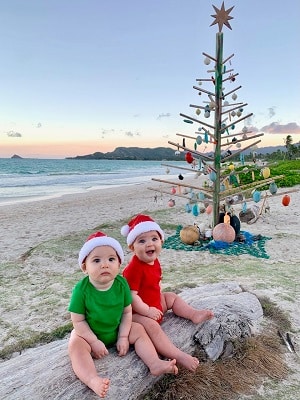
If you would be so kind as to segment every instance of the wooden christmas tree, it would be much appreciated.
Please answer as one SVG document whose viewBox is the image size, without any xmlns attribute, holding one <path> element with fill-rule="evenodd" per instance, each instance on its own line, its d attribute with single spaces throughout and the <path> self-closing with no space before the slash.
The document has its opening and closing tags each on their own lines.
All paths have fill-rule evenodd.
<svg viewBox="0 0 300 400">
<path fill-rule="evenodd" d="M 236 171 L 233 163 L 226 168 L 226 164 L 234 157 L 240 156 L 240 163 L 244 165 L 243 152 L 248 149 L 254 149 L 261 140 L 256 138 L 264 135 L 263 133 L 253 134 L 245 125 L 239 133 L 230 134 L 240 122 L 245 121 L 254 114 L 250 113 L 245 115 L 244 109 L 248 103 L 236 102 L 237 96 L 236 92 L 242 87 L 238 86 L 230 90 L 226 90 L 227 83 L 235 84 L 236 78 L 239 74 L 230 69 L 231 60 L 234 54 L 223 58 L 223 34 L 222 29 L 224 25 L 231 30 L 230 20 L 234 18 L 230 14 L 234 6 L 226 10 L 223 2 L 221 8 L 213 7 L 216 13 L 212 16 L 214 20 L 211 25 L 218 25 L 218 31 L 216 35 L 216 53 L 214 57 L 206 53 L 202 53 L 206 65 L 213 63 L 213 68 L 207 71 L 209 78 L 203 79 L 196 79 L 197 85 L 192 87 L 201 95 L 205 95 L 206 101 L 201 104 L 189 104 L 195 111 L 196 117 L 181 113 L 180 115 L 186 124 L 199 124 L 195 137 L 182 134 L 176 134 L 184 138 L 182 144 L 169 141 L 168 143 L 185 152 L 185 158 L 190 167 L 180 169 L 207 174 L 211 184 L 206 187 L 184 184 L 182 180 L 178 183 L 153 178 L 154 181 L 180 188 L 178 195 L 183 196 L 181 188 L 186 187 L 198 191 L 197 199 L 212 207 L 213 213 L 213 227 L 218 224 L 221 209 L 226 213 L 234 198 L 234 203 L 245 203 L 250 200 L 260 201 L 260 192 L 254 189 L 272 184 L 274 194 L 277 189 L 274 181 L 283 176 L 270 177 L 270 169 L 266 166 L 257 166 L 254 159 L 253 166 L 244 167 L 242 171 Z M 201 142 L 212 143 L 214 147 L 213 156 L 197 151 L 197 147 Z M 251 174 L 251 182 L 246 184 L 240 183 L 240 174 Z M 194 148 L 186 147 L 186 140 L 194 139 Z M 201 118 L 200 114 L 214 121 L 210 124 Z M 236 151 L 229 150 L 233 145 L 237 147 Z M 258 181 L 255 174 L 261 176 Z"/>
</svg>

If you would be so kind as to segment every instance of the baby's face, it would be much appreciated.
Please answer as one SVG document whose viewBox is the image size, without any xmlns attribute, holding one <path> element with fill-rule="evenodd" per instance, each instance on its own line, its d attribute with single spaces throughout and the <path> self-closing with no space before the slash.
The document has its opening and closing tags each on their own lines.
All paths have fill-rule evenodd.
<svg viewBox="0 0 300 400">
<path fill-rule="evenodd" d="M 108 246 L 98 246 L 93 249 L 86 258 L 82 270 L 89 275 L 90 281 L 96 288 L 103 290 L 109 288 L 112 284 L 115 278 L 119 272 L 120 266 L 120 262 L 118 256 L 116 252 L 112 247 Z"/>
<path fill-rule="evenodd" d="M 160 236 L 157 231 L 150 231 L 145 233 L 140 234 L 135 240 L 132 246 L 134 252 L 139 259 L 144 262 L 150 264 L 154 263 L 155 259 L 159 257 L 162 247 L 162 241 Z"/>
</svg>

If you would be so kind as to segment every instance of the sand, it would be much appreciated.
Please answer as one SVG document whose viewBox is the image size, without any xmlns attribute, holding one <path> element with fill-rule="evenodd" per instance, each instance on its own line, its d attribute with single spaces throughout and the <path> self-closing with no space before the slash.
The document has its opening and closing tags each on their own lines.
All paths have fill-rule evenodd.
<svg viewBox="0 0 300 400">
<path fill-rule="evenodd" d="M 195 223 L 208 225 L 211 217 L 205 213 L 196 217 L 185 211 L 186 200 L 175 196 L 176 205 L 172 208 L 168 207 L 168 201 L 173 195 L 160 193 L 159 184 L 155 182 L 148 182 L 144 184 L 93 191 L 85 193 L 14 205 L 1 206 L 0 247 L 1 251 L 0 276 L 2 288 L 0 298 L 1 323 L 0 334 L 1 350 L 8 344 L 14 345 L 19 340 L 40 332 L 47 332 L 70 321 L 67 309 L 71 289 L 75 282 L 82 277 L 77 262 L 78 251 L 88 232 L 104 225 L 107 234 L 119 233 L 119 228 L 132 216 L 140 212 L 147 212 L 155 217 L 158 223 L 178 225 L 187 225 Z M 291 202 L 287 208 L 281 204 L 281 195 L 268 198 L 269 209 L 263 211 L 262 216 L 253 224 L 242 223 L 241 229 L 254 234 L 259 234 L 271 238 L 265 245 L 269 259 L 258 258 L 246 254 L 235 256 L 212 254 L 208 251 L 199 252 L 164 249 L 161 256 L 164 273 L 163 287 L 175 287 L 183 283 L 199 283 L 223 281 L 236 281 L 248 290 L 260 296 L 267 296 L 289 315 L 292 323 L 291 336 L 300 355 L 300 316 L 299 312 L 300 298 L 300 236 L 299 232 L 300 220 L 300 190 L 290 194 Z M 297 400 L 300 396 L 300 372 L 299 357 L 286 351 L 286 359 L 292 370 L 289 379 L 275 386 L 270 383 L 259 389 L 260 397 L 250 397 L 254 399 L 268 398 Z M 129 260 L 131 254 L 122 241 L 125 251 L 125 262 Z M 166 236 L 173 235 L 175 230 L 167 229 Z M 157 192 L 146 189 L 150 186 L 158 188 Z M 237 216 L 241 209 L 241 205 L 235 206 Z M 153 198 L 157 194 L 157 201 Z"/>
</svg>

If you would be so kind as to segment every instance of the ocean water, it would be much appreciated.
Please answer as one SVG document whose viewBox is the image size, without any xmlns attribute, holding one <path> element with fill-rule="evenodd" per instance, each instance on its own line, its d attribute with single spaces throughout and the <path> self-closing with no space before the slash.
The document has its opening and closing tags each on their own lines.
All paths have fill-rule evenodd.
<svg viewBox="0 0 300 400">
<path fill-rule="evenodd" d="M 120 186 L 136 184 L 151 181 L 151 177 L 159 177 L 166 179 L 166 167 L 159 161 L 138 161 L 116 160 L 82 160 L 60 159 L 13 159 L 0 159 L 0 206 L 4 205 L 56 197 L 66 194 L 79 193 L 96 189 L 102 189 L 114 186 Z M 179 165 L 186 166 L 185 162 L 166 162 L 166 164 Z M 171 169 L 170 174 L 178 175 L 181 170 Z M 172 176 L 168 174 L 168 179 Z"/>
</svg>

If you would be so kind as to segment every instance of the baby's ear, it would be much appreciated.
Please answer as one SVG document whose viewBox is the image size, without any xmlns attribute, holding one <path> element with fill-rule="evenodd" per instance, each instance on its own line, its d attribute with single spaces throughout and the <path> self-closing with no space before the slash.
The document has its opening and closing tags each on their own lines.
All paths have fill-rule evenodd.
<svg viewBox="0 0 300 400">
<path fill-rule="evenodd" d="M 129 245 L 128 248 L 132 251 L 134 251 L 134 247 L 133 244 Z"/>
<path fill-rule="evenodd" d="M 81 268 L 84 273 L 86 273 L 86 265 L 84 261 L 81 265 Z"/>
</svg>

